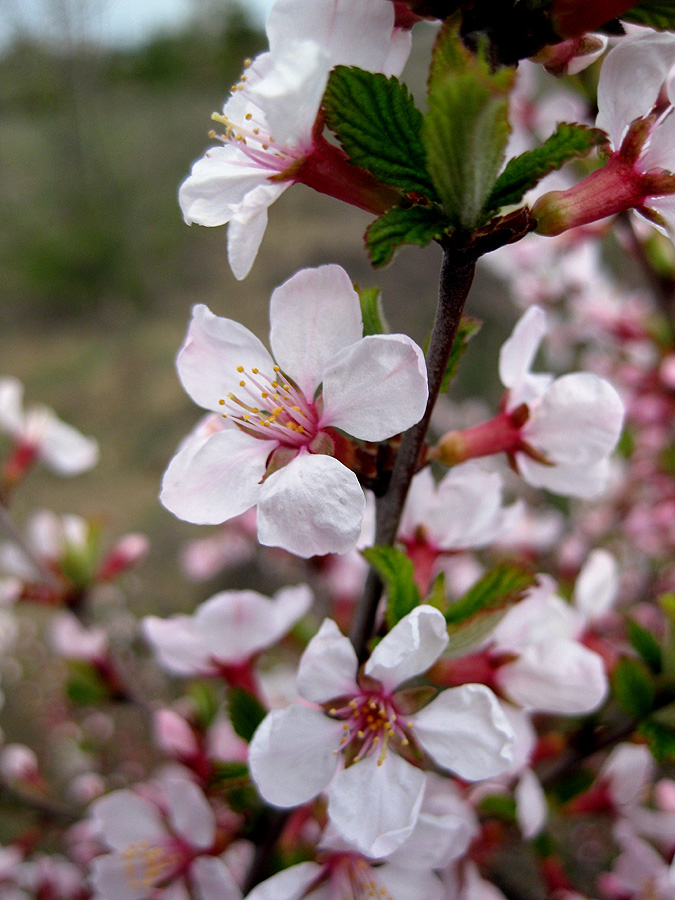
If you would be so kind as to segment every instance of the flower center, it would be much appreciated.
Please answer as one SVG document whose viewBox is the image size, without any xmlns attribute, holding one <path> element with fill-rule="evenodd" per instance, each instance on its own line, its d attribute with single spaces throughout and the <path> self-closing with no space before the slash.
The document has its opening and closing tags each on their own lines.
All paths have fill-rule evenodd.
<svg viewBox="0 0 675 900">
<path fill-rule="evenodd" d="M 159 885 L 174 875 L 181 867 L 184 861 L 183 856 L 177 849 L 169 844 L 154 844 L 146 840 L 142 840 L 128 845 L 121 851 L 122 865 L 125 876 L 130 887 L 149 889 Z"/>
<path fill-rule="evenodd" d="M 328 864 L 336 897 L 347 900 L 390 900 L 394 900 L 391 894 L 378 877 L 376 871 L 362 857 L 351 854 L 333 854 Z"/>
<path fill-rule="evenodd" d="M 357 762 L 373 752 L 379 751 L 378 766 L 383 763 L 390 742 L 399 750 L 410 746 L 410 730 L 412 722 L 402 721 L 395 708 L 392 698 L 383 694 L 369 691 L 355 696 L 344 707 L 328 709 L 328 714 L 332 717 L 344 720 L 343 733 L 339 747 L 335 752 L 344 751 L 350 763 Z"/>
<path fill-rule="evenodd" d="M 219 404 L 229 411 L 222 414 L 223 418 L 229 418 L 240 428 L 255 437 L 277 441 L 286 446 L 298 448 L 311 442 L 316 434 L 319 417 L 313 403 L 309 402 L 298 388 L 285 380 L 278 366 L 273 366 L 274 377 L 267 376 L 254 367 L 247 374 L 243 365 L 238 365 L 237 372 L 240 376 L 239 386 L 241 391 L 239 396 L 230 391 L 227 397 L 219 399 Z"/>
<path fill-rule="evenodd" d="M 249 88 L 249 75 L 256 76 L 255 64 L 248 59 L 245 63 L 245 71 L 239 82 L 232 87 L 232 97 L 240 99 L 237 95 L 241 95 L 240 121 L 235 121 L 225 114 L 213 113 L 211 119 L 225 126 L 225 131 L 222 135 L 212 131 L 210 137 L 235 146 L 254 163 L 264 168 L 282 172 L 291 164 L 302 156 L 300 152 L 276 142 L 269 132 L 264 111 Z M 229 111 L 232 115 L 232 101 L 228 101 Z"/>
</svg>

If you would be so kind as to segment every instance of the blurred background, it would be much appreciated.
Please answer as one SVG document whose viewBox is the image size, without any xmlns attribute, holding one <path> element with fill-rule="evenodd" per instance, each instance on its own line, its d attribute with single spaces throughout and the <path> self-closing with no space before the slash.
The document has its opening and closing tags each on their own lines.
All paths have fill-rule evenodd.
<svg viewBox="0 0 675 900">
<path fill-rule="evenodd" d="M 301 267 L 338 261 L 360 285 L 383 287 L 385 307 L 393 330 L 404 330 L 423 344 L 432 323 L 440 250 L 404 250 L 388 270 L 373 272 L 363 250 L 362 235 L 371 217 L 297 185 L 270 210 L 270 225 L 251 275 L 237 283 L 226 264 L 226 228 L 186 227 L 177 204 L 177 188 L 207 146 L 211 112 L 220 110 L 247 57 L 265 48 L 264 21 L 271 0 L 152 0 L 0 0 L 0 213 L 0 375 L 17 375 L 26 385 L 26 403 L 43 402 L 102 445 L 101 463 L 94 471 L 70 481 L 35 472 L 16 500 L 17 521 L 36 506 L 98 518 L 112 537 L 134 529 L 148 533 L 153 549 L 141 575 L 145 590 L 136 613 L 194 607 L 196 589 L 177 576 L 176 552 L 185 539 L 204 531 L 177 521 L 156 501 L 162 475 L 176 445 L 200 416 L 178 383 L 173 360 L 185 334 L 192 303 L 205 301 L 215 313 L 239 320 L 267 340 L 269 292 Z M 416 93 L 422 93 L 433 29 L 424 25 L 414 32 L 418 44 L 404 77 Z M 502 334 L 484 329 L 473 357 L 478 368 L 486 351 L 492 360 Z M 472 302 L 475 313 L 490 292 L 478 290 Z"/>
</svg>

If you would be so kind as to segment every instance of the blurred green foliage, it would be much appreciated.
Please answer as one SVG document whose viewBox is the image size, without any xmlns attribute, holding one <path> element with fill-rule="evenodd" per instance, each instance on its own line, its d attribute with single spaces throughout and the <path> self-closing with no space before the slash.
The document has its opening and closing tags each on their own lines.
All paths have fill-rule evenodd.
<svg viewBox="0 0 675 900">
<path fill-rule="evenodd" d="M 62 47 L 23 39 L 0 56 L 0 158 L 0 211 L 4 224 L 0 236 L 0 325 L 62 321 L 85 313 L 90 322 L 113 305 L 155 309 L 198 277 L 199 255 L 184 251 L 185 227 L 175 200 L 178 183 L 187 175 L 190 161 L 201 155 L 208 144 L 211 111 L 221 108 L 231 86 L 240 74 L 243 58 L 259 51 L 265 45 L 265 36 L 256 30 L 239 7 L 228 5 L 219 18 L 195 23 L 180 33 L 163 35 L 136 49 L 122 50 L 65 41 Z"/>
</svg>

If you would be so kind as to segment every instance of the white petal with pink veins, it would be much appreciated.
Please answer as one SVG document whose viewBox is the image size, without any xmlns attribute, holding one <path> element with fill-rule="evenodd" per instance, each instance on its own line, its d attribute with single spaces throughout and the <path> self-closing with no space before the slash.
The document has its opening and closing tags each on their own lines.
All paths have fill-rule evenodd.
<svg viewBox="0 0 675 900">
<path fill-rule="evenodd" d="M 531 418 L 525 425 L 522 432 L 524 439 L 535 448 L 542 450 L 552 462 L 564 465 L 592 465 L 611 453 L 619 439 L 623 425 L 624 407 L 615 389 L 606 381 L 590 373 L 572 373 L 556 379 L 546 392 Z"/>
<path fill-rule="evenodd" d="M 329 817 L 339 834 L 365 855 L 374 858 L 388 855 L 404 843 L 411 833 L 418 817 L 424 795 L 425 775 L 421 770 L 409 764 L 390 749 L 381 761 L 377 751 L 338 773 L 331 784 L 329 791 Z"/>
<path fill-rule="evenodd" d="M 329 718 L 317 709 L 298 705 L 293 705 L 284 710 L 275 710 L 269 713 L 255 732 L 249 748 L 249 762 L 252 776 L 263 798 L 273 805 L 284 807 L 290 807 L 309 801 L 327 787 L 334 774 L 339 762 L 339 757 L 335 752 L 339 746 L 342 734 L 342 723 Z"/>
<path fill-rule="evenodd" d="M 195 403 L 207 409 L 221 411 L 220 399 L 227 398 L 230 392 L 245 396 L 240 382 L 248 377 L 252 368 L 258 368 L 267 375 L 273 376 L 274 361 L 261 341 L 248 329 L 239 323 L 229 319 L 216 316 L 203 303 L 193 307 L 191 321 L 185 342 L 177 357 L 177 368 L 182 385 Z M 245 372 L 237 371 L 241 365 Z"/>
<path fill-rule="evenodd" d="M 214 434 L 196 449 L 190 445 L 173 457 L 164 475 L 160 499 L 164 506 L 181 519 L 198 524 L 218 524 L 245 512 L 257 502 L 260 490 L 259 482 L 264 473 L 267 457 L 275 445 L 271 442 L 257 440 L 240 431 L 233 429 Z"/>
<path fill-rule="evenodd" d="M 337 353 L 324 373 L 323 389 L 324 411 L 321 422 L 322 426 L 333 425 L 362 440 L 377 441 L 383 440 L 409 428 L 420 420 L 425 411 L 428 394 L 426 365 L 421 349 L 406 335 L 371 335 Z"/>
<path fill-rule="evenodd" d="M 397 623 L 375 647 L 365 666 L 365 674 L 381 682 L 386 692 L 390 691 L 406 681 L 427 671 L 441 655 L 448 643 L 448 639 L 446 620 L 439 610 L 429 605 L 423 605 L 417 607 Z"/>
<path fill-rule="evenodd" d="M 281 469 L 269 476 L 260 489 L 258 504 L 258 537 L 261 544 L 280 547 L 303 558 L 331 553 L 347 553 L 355 547 L 359 537 L 365 506 L 365 497 L 354 473 L 333 457 L 303 453 Z"/>
<path fill-rule="evenodd" d="M 196 784 L 187 780 L 171 779 L 166 782 L 165 786 L 169 807 L 169 818 L 174 832 L 183 837 L 190 846 L 203 850 L 211 847 L 214 841 L 216 832 L 216 822 L 214 813 L 211 806 L 202 792 Z"/>
<path fill-rule="evenodd" d="M 518 659 L 499 668 L 497 675 L 501 691 L 513 702 L 527 709 L 570 715 L 588 713 L 598 708 L 607 696 L 608 684 L 602 657 L 577 642 L 562 639 L 544 642 L 524 648 Z"/>
<path fill-rule="evenodd" d="M 307 700 L 318 703 L 325 703 L 337 698 L 356 694 L 359 689 L 355 679 L 358 666 L 358 660 L 353 646 L 350 640 L 342 634 L 334 621 L 330 619 L 325 619 L 316 635 L 311 639 L 299 662 L 297 678 L 298 692 Z"/>
<path fill-rule="evenodd" d="M 512 763 L 512 748 L 515 736 L 494 694 L 487 687 L 477 684 L 465 684 L 460 687 L 444 690 L 429 704 L 417 713 L 409 717 L 413 723 L 413 733 L 423 747 L 438 764 L 467 780 L 473 781 L 492 777 L 505 771 Z"/>
<path fill-rule="evenodd" d="M 363 324 L 358 296 L 347 273 L 338 265 L 327 265 L 312 269 L 301 270 L 273 291 L 270 303 L 270 343 L 276 360 L 284 373 L 292 378 L 310 401 L 323 378 L 324 369 L 337 352 L 361 339 L 363 335 Z"/>
</svg>

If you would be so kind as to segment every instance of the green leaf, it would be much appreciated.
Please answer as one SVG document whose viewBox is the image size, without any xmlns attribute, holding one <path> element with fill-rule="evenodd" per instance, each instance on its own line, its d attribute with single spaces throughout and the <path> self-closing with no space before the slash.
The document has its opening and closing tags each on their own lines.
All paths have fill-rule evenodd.
<svg viewBox="0 0 675 900">
<path fill-rule="evenodd" d="M 194 719 L 199 729 L 205 731 L 211 726 L 220 708 L 220 700 L 213 684 L 205 681 L 195 681 L 190 686 L 189 693 L 189 697 L 192 703 Z"/>
<path fill-rule="evenodd" d="M 445 573 L 441 571 L 435 578 L 428 595 L 425 599 L 425 603 L 433 606 L 443 612 L 447 607 L 446 584 L 446 578 Z"/>
<path fill-rule="evenodd" d="M 360 303 L 363 322 L 363 336 L 389 333 L 389 328 L 383 312 L 381 298 L 381 291 L 377 288 L 361 288 L 357 285 L 354 286 L 359 296 Z"/>
<path fill-rule="evenodd" d="M 488 637 L 508 611 L 509 605 L 504 608 L 477 614 L 472 618 L 456 626 L 452 625 L 448 626 L 449 641 L 444 654 L 449 658 L 456 658 L 464 656 L 470 653 Z"/>
<path fill-rule="evenodd" d="M 66 663 L 68 676 L 66 682 L 66 695 L 71 702 L 80 705 L 97 705 L 110 699 L 110 693 L 107 686 L 94 666 L 86 660 L 74 659 L 68 659 Z"/>
<path fill-rule="evenodd" d="M 511 159 L 495 183 L 486 205 L 490 212 L 496 212 L 502 207 L 519 203 L 525 193 L 535 186 L 540 180 L 551 172 L 560 168 L 570 160 L 585 156 L 595 147 L 607 141 L 604 132 L 580 124 L 560 123 L 554 133 L 539 147 L 525 152 Z"/>
<path fill-rule="evenodd" d="M 662 762 L 675 761 L 675 731 L 671 728 L 656 721 L 650 718 L 641 723 L 638 730 L 647 740 L 651 751 L 653 755 L 658 762 Z"/>
<path fill-rule="evenodd" d="M 486 221 L 485 208 L 502 165 L 510 129 L 508 115 L 509 94 L 515 75 L 515 70 L 503 68 L 493 72 L 483 53 L 473 54 L 465 48 L 451 23 L 447 23 L 440 33 L 435 46 L 429 82 L 428 111 L 421 134 L 426 148 L 428 170 L 452 224 L 473 231 Z"/>
<path fill-rule="evenodd" d="M 478 614 L 507 608 L 519 600 L 527 589 L 533 585 L 535 580 L 532 574 L 518 566 L 504 563 L 488 572 L 459 600 L 450 606 L 445 613 L 446 621 L 453 626 L 462 625 Z"/>
<path fill-rule="evenodd" d="M 238 785 L 243 782 L 248 782 L 249 778 L 249 772 L 247 763 L 239 761 L 211 761 L 212 771 L 210 778 L 210 783 L 211 787 L 228 788 L 236 783 Z"/>
<path fill-rule="evenodd" d="M 447 391 L 452 380 L 456 377 L 460 362 L 468 347 L 469 342 L 478 332 L 482 326 L 482 322 L 472 316 L 462 315 L 456 337 L 452 347 L 445 373 L 442 382 L 440 390 L 443 392 Z"/>
<path fill-rule="evenodd" d="M 424 248 L 433 240 L 439 240 L 451 224 L 439 208 L 416 205 L 408 208 L 396 207 L 388 211 L 371 223 L 366 232 L 366 245 L 372 265 L 378 267 L 386 265 L 392 258 L 396 250 L 403 244 L 415 244 Z"/>
<path fill-rule="evenodd" d="M 420 135 L 423 119 L 406 86 L 393 77 L 389 78 L 381 74 L 368 72 L 355 67 L 337 66 L 331 73 L 323 100 L 328 127 L 335 133 L 351 162 L 371 172 L 381 183 L 397 187 L 408 193 L 420 193 L 432 199 L 436 198 L 433 184 L 426 169 L 426 154 Z"/>
<path fill-rule="evenodd" d="M 479 812 L 485 817 L 495 818 L 509 822 L 516 822 L 516 802 L 514 798 L 504 793 L 491 793 L 481 798 L 478 805 Z"/>
<path fill-rule="evenodd" d="M 386 621 L 389 629 L 393 628 L 401 619 L 421 603 L 420 594 L 414 579 L 414 567 L 412 562 L 400 548 L 385 546 L 375 546 L 362 551 L 362 555 L 377 572 L 385 584 L 387 591 Z"/>
<path fill-rule="evenodd" d="M 655 696 L 655 687 L 651 673 L 641 661 L 623 656 L 619 661 L 612 672 L 612 689 L 614 697 L 623 711 L 629 715 L 638 718 L 644 718 L 652 709 Z"/>
<path fill-rule="evenodd" d="M 644 0 L 621 16 L 622 19 L 659 30 L 675 30 L 675 9 L 672 0 Z"/>
<path fill-rule="evenodd" d="M 645 628 L 635 621 L 627 619 L 627 631 L 630 642 L 641 658 L 653 673 L 660 674 L 662 670 L 663 664 L 661 649 L 658 642 L 652 632 Z"/>
<path fill-rule="evenodd" d="M 250 742 L 257 728 L 265 717 L 268 712 L 259 701 L 249 692 L 241 688 L 234 688 L 229 692 L 228 701 L 229 715 L 235 732 L 243 739 Z"/>
</svg>

